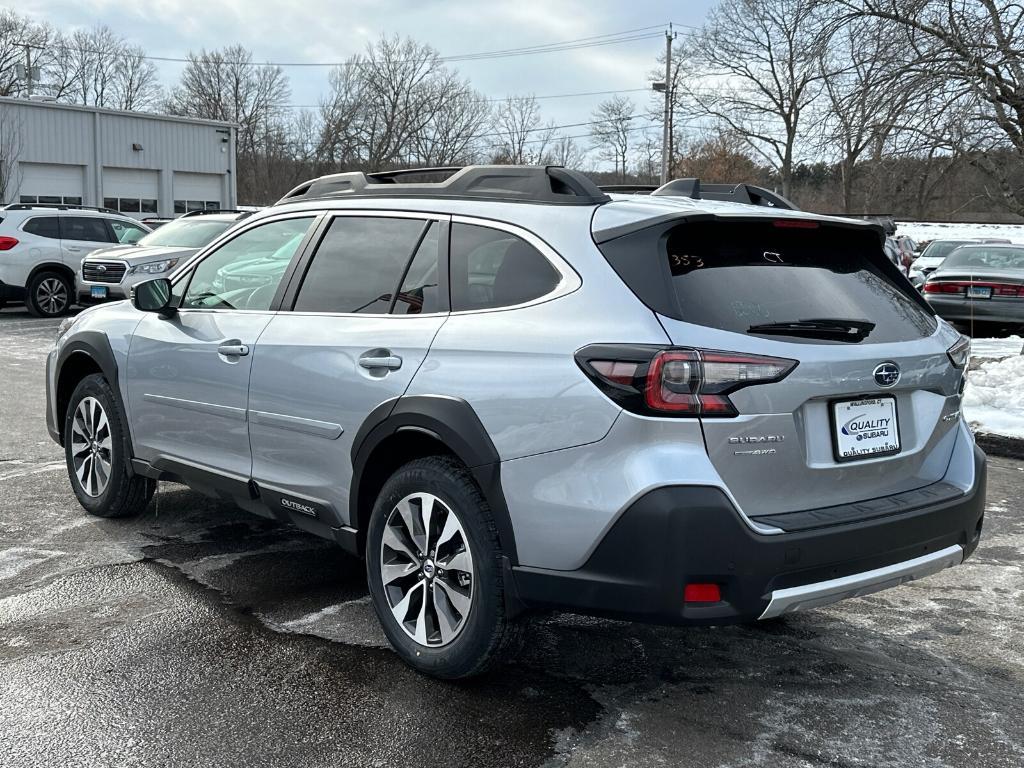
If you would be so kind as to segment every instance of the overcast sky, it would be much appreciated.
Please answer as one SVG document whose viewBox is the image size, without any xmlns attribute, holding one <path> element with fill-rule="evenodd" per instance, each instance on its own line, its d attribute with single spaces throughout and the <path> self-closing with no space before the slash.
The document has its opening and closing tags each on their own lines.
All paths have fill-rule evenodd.
<svg viewBox="0 0 1024 768">
<path fill-rule="evenodd" d="M 382 34 L 408 36 L 432 45 L 445 56 L 555 43 L 669 23 L 699 25 L 715 0 L 494 0 L 338 0 L 334 2 L 270 2 L 266 0 L 37 0 L 17 4 L 16 9 L 65 30 L 102 23 L 155 56 L 182 57 L 190 50 L 213 49 L 238 42 L 252 51 L 257 61 L 294 62 L 342 61 Z M 664 37 L 570 51 L 453 64 L 480 91 L 492 99 L 520 93 L 543 95 L 645 87 L 645 76 L 664 46 Z M 287 67 L 294 105 L 315 104 L 326 89 L 328 68 Z M 583 122 L 603 96 L 541 100 L 545 116 L 561 124 Z M 163 85 L 174 84 L 181 70 L 181 65 L 159 63 Z M 647 105 L 648 93 L 628 93 L 640 107 Z"/>
</svg>

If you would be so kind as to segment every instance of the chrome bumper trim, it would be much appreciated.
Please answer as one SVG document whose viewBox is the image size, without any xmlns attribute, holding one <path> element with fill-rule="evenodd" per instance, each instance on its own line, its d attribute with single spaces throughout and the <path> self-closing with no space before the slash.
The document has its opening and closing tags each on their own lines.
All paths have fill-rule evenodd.
<svg viewBox="0 0 1024 768">
<path fill-rule="evenodd" d="M 959 544 L 916 558 L 880 568 L 839 578 L 775 591 L 771 593 L 770 603 L 759 618 L 764 619 L 776 617 L 786 613 L 826 605 L 846 598 L 862 596 L 930 575 L 961 563 L 963 559 L 963 549 Z"/>
</svg>

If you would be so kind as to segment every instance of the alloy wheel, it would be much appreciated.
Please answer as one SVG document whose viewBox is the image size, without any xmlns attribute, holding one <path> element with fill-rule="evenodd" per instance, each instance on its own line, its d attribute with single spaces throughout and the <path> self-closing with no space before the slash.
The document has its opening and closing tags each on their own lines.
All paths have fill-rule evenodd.
<svg viewBox="0 0 1024 768">
<path fill-rule="evenodd" d="M 105 491 L 111 475 L 112 459 L 111 453 L 112 441 L 109 421 L 101 404 L 96 398 L 90 396 L 82 399 L 78 405 L 72 422 L 71 453 L 75 473 L 84 492 L 91 497 L 99 497 Z"/>
<path fill-rule="evenodd" d="M 62 313 L 68 305 L 68 290 L 66 284 L 57 277 L 48 277 L 40 282 L 36 291 L 36 300 L 38 305 L 45 313 L 53 315 Z"/>
<path fill-rule="evenodd" d="M 464 627 L 472 607 L 474 590 L 473 561 L 469 540 L 456 514 L 440 498 L 429 493 L 413 493 L 400 500 L 389 514 L 383 533 L 379 563 L 384 591 L 390 608 L 397 622 L 409 637 L 422 646 L 441 647 L 453 641 Z"/>
</svg>

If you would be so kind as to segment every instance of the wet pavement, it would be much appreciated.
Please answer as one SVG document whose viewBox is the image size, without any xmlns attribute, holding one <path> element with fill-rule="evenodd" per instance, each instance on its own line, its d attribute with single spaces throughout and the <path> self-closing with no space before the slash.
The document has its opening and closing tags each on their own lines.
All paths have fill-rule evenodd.
<svg viewBox="0 0 1024 768">
<path fill-rule="evenodd" d="M 48 439 L 44 423 L 43 360 L 57 325 L 11 308 L 0 313 L 0 765 L 14 766 L 623 766 L 1021 766 L 1024 755 L 1024 462 L 992 458 L 986 531 L 976 555 L 963 566 L 897 589 L 752 627 L 670 629 L 564 616 L 536 619 L 517 661 L 468 684 L 439 683 L 410 672 L 388 648 L 369 605 L 363 566 L 327 542 L 207 499 L 181 486 L 163 483 L 145 515 L 125 522 L 88 518 L 69 490 L 61 450 Z"/>
</svg>

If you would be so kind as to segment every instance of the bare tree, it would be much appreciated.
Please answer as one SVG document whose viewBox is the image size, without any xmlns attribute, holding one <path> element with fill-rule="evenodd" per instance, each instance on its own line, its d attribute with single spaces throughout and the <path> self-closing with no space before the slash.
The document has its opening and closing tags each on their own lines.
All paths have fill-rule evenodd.
<svg viewBox="0 0 1024 768">
<path fill-rule="evenodd" d="M 642 183 L 657 183 L 660 177 L 661 161 L 661 139 L 646 131 L 640 138 L 635 150 L 635 166 L 636 175 Z"/>
<path fill-rule="evenodd" d="M 807 131 L 808 112 L 820 94 L 825 74 L 820 66 L 825 38 L 820 11 L 829 4 L 813 0 L 725 0 L 710 13 L 704 27 L 682 43 L 691 56 L 687 76 L 678 83 L 683 109 L 698 117 L 710 118 L 744 140 L 752 150 L 778 173 L 784 195 L 791 195 L 794 167 L 800 153 L 799 140 Z"/>
<path fill-rule="evenodd" d="M 820 124 L 821 151 L 825 156 L 836 155 L 841 178 L 842 208 L 845 213 L 854 211 L 854 184 L 861 160 L 866 157 L 880 159 L 894 132 L 908 129 L 908 113 L 913 103 L 920 101 L 919 82 L 911 70 L 892 26 L 873 19 L 857 19 L 838 27 L 822 55 L 825 115 Z"/>
<path fill-rule="evenodd" d="M 628 167 L 630 145 L 631 123 L 634 118 L 635 106 L 630 99 L 620 96 L 615 96 L 600 103 L 592 115 L 594 123 L 591 127 L 591 142 L 601 158 L 613 162 L 616 175 L 624 182 Z"/>
<path fill-rule="evenodd" d="M 969 116 L 968 130 L 947 138 L 969 157 L 970 162 L 983 169 L 995 185 L 988 193 L 991 201 L 1019 215 L 1024 215 L 1024 190 L 1014 179 L 1024 161 L 1024 6 L 1011 0 L 842 0 L 841 4 L 854 18 L 868 16 L 894 25 L 900 30 L 902 42 L 911 51 L 921 75 L 930 75 L 930 85 L 952 91 L 948 103 L 956 112 L 966 111 Z M 1007 164 L 996 160 L 1000 150 L 1008 150 L 1017 162 Z M 965 146 L 959 146 L 963 137 L 970 142 Z"/>
<path fill-rule="evenodd" d="M 287 144 L 283 137 L 290 89 L 287 78 L 280 67 L 254 64 L 251 52 L 240 46 L 232 46 L 218 51 L 190 54 L 179 85 L 171 92 L 167 105 L 168 112 L 186 116 L 227 121 L 238 124 L 238 184 L 240 198 L 257 202 L 271 202 L 279 194 L 281 186 L 269 170 Z"/>
<path fill-rule="evenodd" d="M 18 66 L 26 64 L 25 47 L 29 46 L 33 66 L 43 66 L 46 62 L 48 47 L 55 33 L 48 25 L 37 23 L 28 17 L 6 8 L 0 8 L 0 96 L 20 96 L 24 94 L 26 82 L 17 75 Z"/>
<path fill-rule="evenodd" d="M 749 145 L 744 137 L 723 129 L 719 129 L 705 134 L 684 145 L 682 155 L 675 170 L 678 176 L 696 178 L 712 183 L 737 183 L 741 182 L 764 183 L 766 175 L 764 168 L 759 167 L 749 155 Z"/>
<path fill-rule="evenodd" d="M 558 135 L 550 142 L 549 153 L 550 164 L 557 165 L 572 169 L 577 169 L 581 168 L 586 158 L 586 153 L 575 140 L 572 136 L 564 135 Z"/>
<path fill-rule="evenodd" d="M 47 91 L 60 101 L 125 110 L 139 110 L 155 107 L 162 96 L 156 66 L 146 58 L 144 49 L 129 44 L 107 26 L 97 26 L 90 30 L 77 30 L 69 36 L 55 35 L 42 55 Z"/>
<path fill-rule="evenodd" d="M 23 128 L 16 112 L 9 109 L 0 109 L 0 204 L 13 201 L 8 199 L 21 184 L 21 173 L 19 159 L 21 149 L 22 133 Z"/>
<path fill-rule="evenodd" d="M 412 138 L 412 156 L 417 163 L 427 166 L 440 166 L 458 164 L 468 164 L 479 152 L 479 136 L 489 122 L 491 112 L 489 103 L 465 81 L 461 81 L 454 73 L 447 73 L 428 85 L 431 92 L 430 100 L 434 103 L 443 105 L 442 109 L 432 111 L 431 119 Z"/>
<path fill-rule="evenodd" d="M 494 157 L 502 162 L 518 165 L 530 163 L 537 153 L 534 147 L 537 138 L 543 139 L 543 136 L 534 136 L 541 132 L 542 117 L 535 96 L 524 96 L 510 97 L 500 104 L 494 115 Z"/>
</svg>

